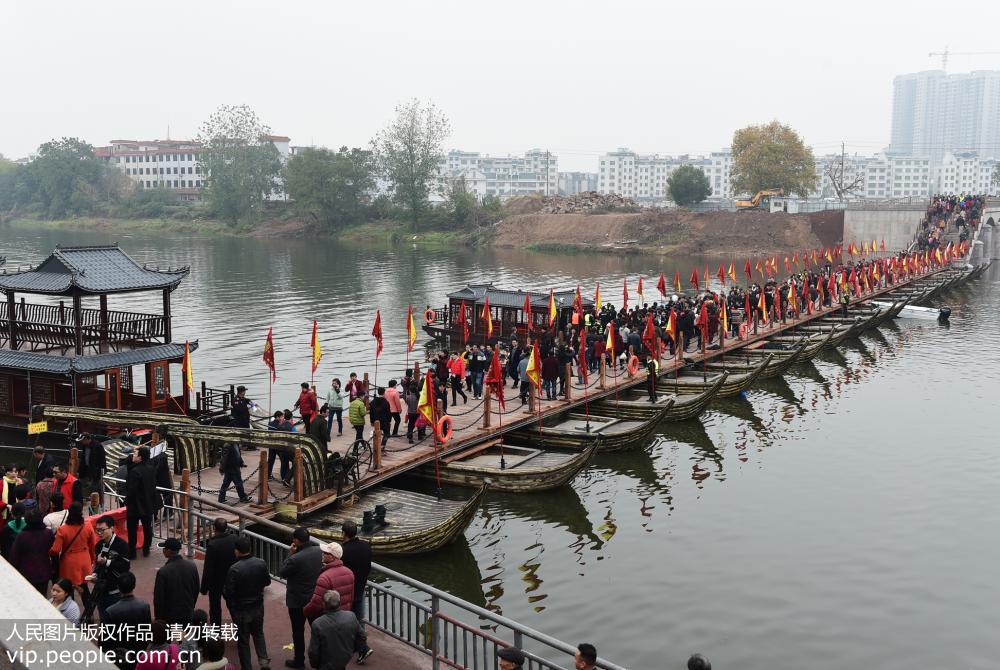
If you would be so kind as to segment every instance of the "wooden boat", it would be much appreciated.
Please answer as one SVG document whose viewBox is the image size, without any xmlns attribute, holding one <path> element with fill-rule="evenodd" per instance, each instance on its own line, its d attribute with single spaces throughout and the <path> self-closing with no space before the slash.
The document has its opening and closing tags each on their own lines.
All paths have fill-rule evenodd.
<svg viewBox="0 0 1000 670">
<path fill-rule="evenodd" d="M 656 402 L 650 402 L 645 386 L 634 386 L 630 388 L 619 390 L 617 398 L 613 395 L 591 404 L 591 409 L 602 415 L 613 416 L 620 419 L 638 420 L 642 421 L 662 413 L 664 406 L 672 408 L 677 396 L 671 393 L 658 392 Z"/>
<path fill-rule="evenodd" d="M 435 480 L 439 476 L 442 483 L 478 488 L 488 478 L 492 489 L 505 492 L 530 493 L 549 490 L 567 484 L 592 460 L 600 445 L 601 435 L 594 436 L 591 440 L 591 445 L 582 452 L 569 452 L 546 449 L 543 444 L 538 447 L 530 445 L 541 440 L 532 440 L 525 434 L 512 440 L 526 444 L 511 443 L 506 438 L 501 446 L 500 440 L 494 439 L 440 459 L 437 473 L 434 465 L 425 465 L 413 472 L 419 477 Z"/>
<path fill-rule="evenodd" d="M 828 334 L 830 336 L 824 340 L 822 345 L 813 353 L 813 357 L 822 352 L 836 347 L 848 337 L 854 329 L 854 326 L 841 328 L 835 324 Z M 794 346 L 801 338 L 801 336 L 779 334 L 768 338 L 767 342 Z M 812 333 L 814 337 L 822 336 L 822 333 Z M 858 318 L 856 322 L 861 321 Z"/>
<path fill-rule="evenodd" d="M 672 402 L 667 411 L 662 417 L 661 421 L 674 422 L 692 419 L 701 414 L 708 405 L 717 395 L 728 376 L 728 372 L 718 378 L 714 385 L 700 392 L 688 393 L 675 393 L 669 387 L 669 379 L 666 375 L 658 380 L 658 399 L 656 403 L 651 403 L 645 390 L 640 387 L 635 387 L 621 394 L 616 404 L 613 396 L 601 401 L 598 410 L 602 413 L 610 413 L 622 419 L 641 419 L 650 417 L 664 404 Z"/>
<path fill-rule="evenodd" d="M 676 393 L 686 392 L 691 393 L 705 390 L 713 385 L 723 373 L 715 372 L 709 374 L 698 369 L 701 364 L 695 364 L 691 367 L 687 368 L 674 378 L 668 377 L 664 379 L 663 387 Z M 756 380 L 773 359 L 773 354 L 767 354 L 751 371 L 741 374 L 728 374 L 716 395 L 721 398 L 734 396 L 747 389 Z"/>
<path fill-rule="evenodd" d="M 789 354 L 780 356 L 772 355 L 771 361 L 759 376 L 759 380 L 768 379 L 781 376 L 791 367 L 800 361 L 802 355 L 809 344 L 804 341 Z M 747 359 L 741 359 L 738 353 L 727 361 L 723 361 L 716 359 L 707 363 L 708 369 L 717 372 L 727 371 L 733 374 L 746 374 L 752 372 L 757 363 L 756 359 L 752 363 Z"/>
<path fill-rule="evenodd" d="M 660 408 L 658 413 L 644 420 L 619 419 L 592 413 L 588 415 L 574 412 L 556 419 L 555 422 L 541 427 L 541 438 L 548 447 L 581 450 L 588 448 L 594 435 L 598 435 L 602 438 L 598 450 L 602 452 L 619 451 L 628 449 L 646 440 L 662 417 L 669 409 L 671 405 Z M 537 426 L 514 431 L 511 435 L 516 439 L 530 439 L 539 433 Z"/>
<path fill-rule="evenodd" d="M 464 501 L 439 499 L 431 495 L 384 487 L 373 488 L 360 493 L 351 505 L 339 504 L 336 508 L 313 514 L 298 523 L 307 527 L 312 535 L 327 540 L 340 540 L 341 527 L 345 520 L 355 520 L 359 529 L 359 537 L 371 543 L 373 554 L 377 556 L 409 556 L 433 551 L 450 543 L 467 528 L 479 507 L 487 488 L 485 482 L 472 497 Z M 364 512 L 373 512 L 380 505 L 386 508 L 386 524 L 369 530 L 364 529 Z"/>
</svg>

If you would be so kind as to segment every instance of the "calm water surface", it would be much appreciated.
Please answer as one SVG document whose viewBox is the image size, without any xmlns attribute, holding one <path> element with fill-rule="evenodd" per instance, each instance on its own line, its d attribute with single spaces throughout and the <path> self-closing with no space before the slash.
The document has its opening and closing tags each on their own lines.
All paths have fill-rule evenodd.
<svg viewBox="0 0 1000 670">
<path fill-rule="evenodd" d="M 991 427 L 1000 387 L 1000 297 L 997 268 L 981 280 L 939 298 L 953 308 L 951 326 L 903 319 L 794 369 L 785 378 L 759 383 L 743 398 L 715 402 L 699 421 L 665 425 L 651 443 L 630 453 L 602 456 L 567 488 L 548 494 L 517 496 L 491 493 L 463 539 L 439 553 L 390 563 L 406 573 L 570 642 L 594 641 L 601 655 L 633 668 L 679 668 L 694 650 L 707 654 L 717 668 L 773 670 L 876 668 L 996 668 L 1000 650 L 997 566 L 1000 561 L 1000 508 L 996 503 L 1000 459 Z M 378 378 L 398 375 L 403 366 L 406 305 L 443 304 L 445 294 L 469 281 L 491 280 L 505 287 L 567 288 L 581 283 L 588 295 L 599 278 L 606 299 L 620 299 L 622 275 L 655 277 L 662 271 L 687 275 L 694 260 L 580 256 L 554 257 L 518 251 L 419 251 L 408 248 L 349 248 L 325 242 L 111 236 L 0 228 L 0 252 L 10 264 L 40 260 L 57 244 L 94 244 L 118 241 L 139 261 L 192 266 L 191 275 L 174 295 L 175 337 L 200 341 L 194 361 L 196 377 L 212 384 L 245 383 L 256 399 L 266 399 L 267 379 L 260 358 L 266 328 L 274 326 L 279 373 L 274 405 L 291 405 L 299 382 L 308 378 L 310 321 L 318 318 L 323 338 L 322 379 L 375 368 L 371 327 L 376 307 L 381 308 L 386 341 Z M 157 308 L 153 297 L 111 300 L 111 305 Z"/>
</svg>

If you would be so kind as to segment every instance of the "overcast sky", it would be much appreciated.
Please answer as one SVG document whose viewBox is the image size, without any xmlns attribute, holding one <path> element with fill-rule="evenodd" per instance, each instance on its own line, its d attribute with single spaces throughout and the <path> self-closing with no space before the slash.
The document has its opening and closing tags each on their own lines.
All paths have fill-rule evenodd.
<svg viewBox="0 0 1000 670">
<path fill-rule="evenodd" d="M 397 102 L 413 97 L 432 100 L 449 116 L 453 130 L 446 147 L 497 154 L 518 153 L 537 147 L 558 153 L 560 169 L 595 171 L 599 154 L 622 146 L 646 153 L 703 153 L 729 145 L 735 128 L 776 118 L 793 126 L 819 154 L 840 149 L 842 139 L 850 150 L 871 154 L 888 144 L 893 75 L 941 67 L 928 51 L 1000 51 L 986 37 L 1000 15 L 1000 6 L 989 2 L 905 3 L 853 2 L 548 2 L 430 2 L 329 2 L 129 1 L 40 2 L 12 0 L 0 5 L 0 154 L 21 158 L 52 137 L 77 136 L 99 146 L 113 139 L 156 139 L 193 137 L 200 123 L 220 104 L 250 104 L 274 133 L 289 135 L 294 145 L 363 146 L 391 118 Z M 1000 56 L 951 57 L 949 72 L 1000 68 Z"/>
</svg>

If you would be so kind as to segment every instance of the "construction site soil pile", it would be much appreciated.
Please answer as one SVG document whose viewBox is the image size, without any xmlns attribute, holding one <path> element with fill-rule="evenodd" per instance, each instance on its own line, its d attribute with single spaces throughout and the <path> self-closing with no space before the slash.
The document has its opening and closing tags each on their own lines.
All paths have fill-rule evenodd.
<svg viewBox="0 0 1000 670">
<path fill-rule="evenodd" d="M 823 246 L 814 231 L 814 215 L 804 214 L 767 213 L 760 211 L 694 213 L 685 209 L 648 209 L 633 213 L 546 213 L 546 199 L 535 199 L 536 213 L 523 212 L 508 216 L 496 226 L 493 244 L 500 247 L 574 250 L 587 251 L 614 250 L 618 253 L 632 253 L 753 256 L 761 254 L 792 253 Z M 514 209 L 523 208 L 529 203 L 519 202 Z"/>
</svg>

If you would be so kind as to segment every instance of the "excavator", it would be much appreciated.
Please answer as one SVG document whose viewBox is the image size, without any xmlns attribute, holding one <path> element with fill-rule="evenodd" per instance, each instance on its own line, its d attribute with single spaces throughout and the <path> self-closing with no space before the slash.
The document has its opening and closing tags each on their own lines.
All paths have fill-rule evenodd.
<svg viewBox="0 0 1000 670">
<path fill-rule="evenodd" d="M 763 189 L 758 192 L 750 199 L 735 199 L 735 206 L 738 211 L 744 211 L 761 208 L 761 203 L 772 197 L 780 197 L 784 196 L 784 191 L 780 188 Z"/>
</svg>

